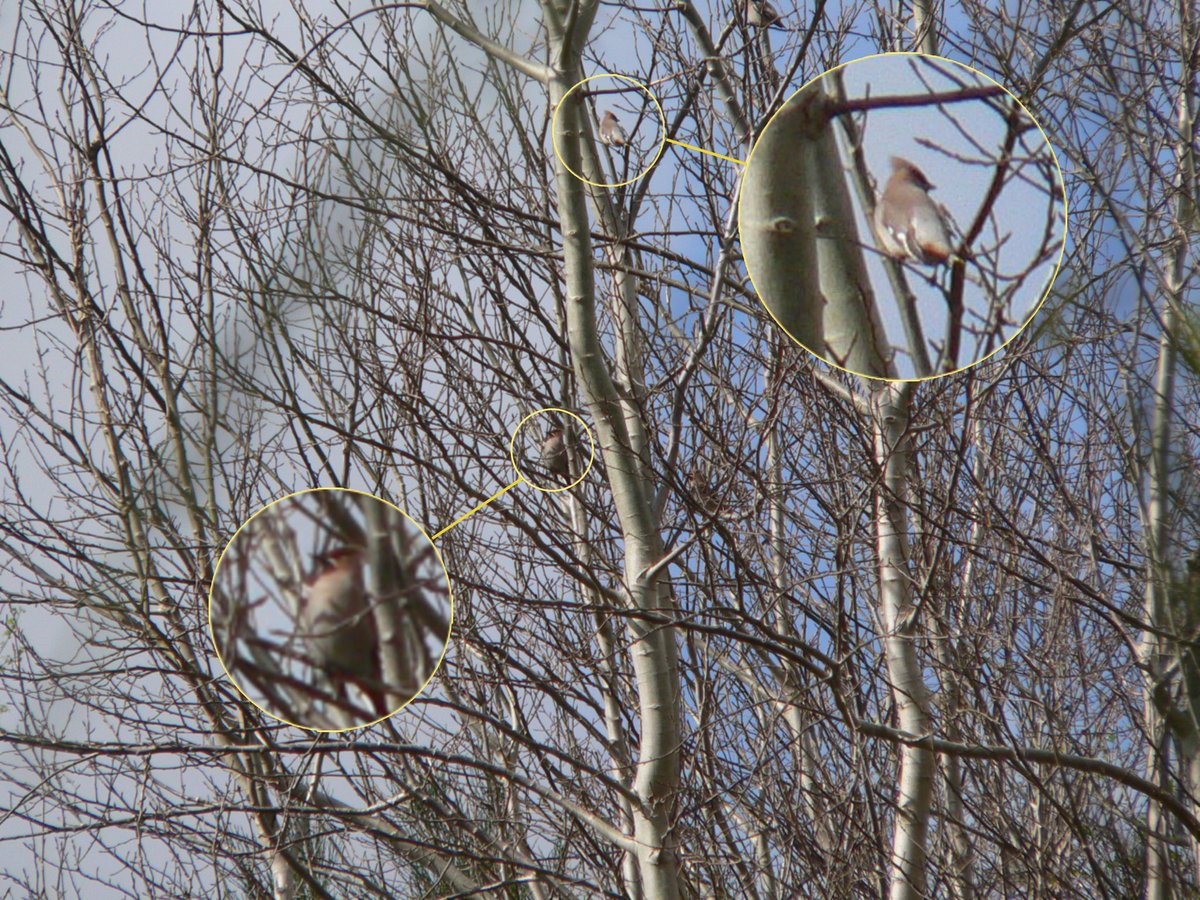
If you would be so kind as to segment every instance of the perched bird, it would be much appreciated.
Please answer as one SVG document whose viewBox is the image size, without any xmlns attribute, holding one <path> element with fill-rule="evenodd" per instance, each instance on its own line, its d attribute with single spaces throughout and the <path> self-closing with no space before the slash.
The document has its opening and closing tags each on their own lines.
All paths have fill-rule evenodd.
<svg viewBox="0 0 1200 900">
<path fill-rule="evenodd" d="M 686 481 L 688 491 L 695 502 L 704 512 L 712 513 L 718 510 L 720 506 L 718 493 L 713 484 L 706 466 L 698 466 L 689 472 Z"/>
<path fill-rule="evenodd" d="M 612 111 L 608 110 L 604 114 L 602 121 L 599 127 L 599 135 L 601 143 L 616 147 L 624 147 L 628 142 L 628 136 Z"/>
<path fill-rule="evenodd" d="M 746 0 L 745 11 L 747 23 L 752 26 L 759 28 L 775 26 L 781 27 L 781 17 L 766 0 Z"/>
<path fill-rule="evenodd" d="M 945 262 L 953 255 L 946 223 L 941 212 L 928 193 L 934 188 L 919 168 L 901 157 L 891 157 L 892 174 L 875 209 L 875 223 L 878 239 L 884 251 L 893 258 L 913 260 L 928 265 L 937 265 Z"/>
<path fill-rule="evenodd" d="M 724 475 L 719 473 L 714 477 L 710 465 L 701 461 L 687 474 L 686 485 L 692 500 L 701 511 L 709 515 L 722 517 L 737 514 L 740 506 L 739 497 L 741 493 L 732 482 L 733 472 L 728 472 Z"/>
<path fill-rule="evenodd" d="M 563 427 L 557 423 L 552 423 L 549 427 L 540 449 L 543 463 L 551 474 L 564 480 L 568 480 L 570 476 L 570 465 L 569 450 L 565 433 Z"/>
<path fill-rule="evenodd" d="M 390 711 L 387 699 L 378 685 L 381 676 L 377 630 L 371 602 L 365 586 L 362 548 L 340 547 L 317 558 L 313 572 L 305 579 L 299 606 L 299 626 L 310 662 L 324 672 L 341 698 L 349 700 L 349 686 L 354 685 L 366 695 L 378 716 L 386 716 Z"/>
</svg>

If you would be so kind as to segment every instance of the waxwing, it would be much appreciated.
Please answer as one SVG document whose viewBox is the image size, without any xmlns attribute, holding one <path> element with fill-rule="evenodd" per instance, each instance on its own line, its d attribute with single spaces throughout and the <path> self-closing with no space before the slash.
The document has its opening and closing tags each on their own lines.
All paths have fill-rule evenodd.
<svg viewBox="0 0 1200 900">
<path fill-rule="evenodd" d="M 543 463 L 548 471 L 557 477 L 567 480 L 570 474 L 569 453 L 564 428 L 559 423 L 551 423 L 541 445 L 540 451 Z"/>
<path fill-rule="evenodd" d="M 305 580 L 299 610 L 299 626 L 310 663 L 323 671 L 339 695 L 350 702 L 349 688 L 352 684 L 367 696 L 377 715 L 384 716 L 390 712 L 384 693 L 379 687 L 380 669 L 377 630 L 370 597 L 365 587 L 363 550 L 352 547 L 342 547 L 318 557 L 313 571 Z"/>
<path fill-rule="evenodd" d="M 600 142 L 610 146 L 619 147 L 625 146 L 628 142 L 628 136 L 625 130 L 620 124 L 613 112 L 610 110 L 605 112 L 599 128 Z"/>
<path fill-rule="evenodd" d="M 919 168 L 901 157 L 891 157 L 892 172 L 875 210 L 875 223 L 878 239 L 883 250 L 892 258 L 913 260 L 927 265 L 937 265 L 945 262 L 953 255 L 946 223 L 941 212 L 929 194 L 934 187 Z"/>
</svg>

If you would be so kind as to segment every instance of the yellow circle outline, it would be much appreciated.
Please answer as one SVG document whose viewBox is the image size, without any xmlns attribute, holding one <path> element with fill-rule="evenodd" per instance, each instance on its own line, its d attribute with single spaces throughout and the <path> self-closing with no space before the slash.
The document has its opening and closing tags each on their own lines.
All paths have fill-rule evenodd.
<svg viewBox="0 0 1200 900">
<path fill-rule="evenodd" d="M 453 633 L 454 611 L 454 600 L 452 584 L 448 571 L 439 549 L 422 526 L 396 505 L 367 492 L 349 488 L 331 487 L 315 487 L 289 493 L 266 504 L 245 520 L 232 535 L 222 551 L 214 568 L 208 594 L 208 630 L 216 658 L 226 676 L 241 695 L 267 716 L 290 726 L 317 733 L 336 734 L 368 727 L 383 721 L 400 712 L 424 692 L 438 672 L 444 660 Z M 238 682 L 229 672 L 219 651 L 212 622 L 212 592 L 222 563 L 227 552 L 245 527 L 261 514 L 275 505 L 297 496 L 326 491 L 334 491 L 355 494 L 373 499 L 394 509 L 412 524 L 426 540 L 432 548 L 445 577 L 450 608 L 449 622 L 441 653 L 431 672 L 419 689 L 400 706 L 386 715 L 372 721 L 342 729 L 323 729 L 292 722 L 266 709 L 246 693 Z"/>
<path fill-rule="evenodd" d="M 536 490 L 547 493 L 554 493 L 568 490 L 573 488 L 582 482 L 592 467 L 595 457 L 595 443 L 591 428 L 584 421 L 579 415 L 569 410 L 557 407 L 545 407 L 537 410 L 527 415 L 519 422 L 510 439 L 510 462 L 520 478 Z M 567 415 L 576 420 L 588 437 L 590 448 L 590 456 L 587 464 L 576 480 L 565 486 L 556 488 L 544 488 L 528 478 L 516 462 L 515 446 L 517 436 L 525 425 L 534 417 L 549 412 L 555 412 Z"/>
<path fill-rule="evenodd" d="M 908 51 L 896 51 L 865 56 L 844 62 L 814 77 L 788 96 L 761 131 L 747 158 L 738 196 L 738 238 L 741 243 L 742 219 L 741 194 L 758 144 L 775 119 L 795 97 L 817 81 L 845 66 L 876 58 L 892 56 L 916 56 L 948 63 L 964 68 L 996 85 L 1012 98 L 1038 130 L 1051 154 L 1063 190 L 1062 197 L 1064 207 L 1062 240 L 1058 260 L 1042 296 L 1015 333 L 1003 343 L 985 355 L 949 372 L 942 372 L 919 378 L 891 378 L 854 371 L 831 361 L 796 339 L 778 320 L 755 285 L 753 275 L 743 253 L 743 262 L 757 297 L 778 328 L 793 342 L 825 364 L 850 374 L 875 381 L 898 383 L 929 381 L 961 373 L 993 357 L 1019 337 L 1029 326 L 1046 301 L 1061 270 L 1069 233 L 1069 203 L 1065 188 L 1065 180 L 1057 154 L 1043 127 L 1026 106 L 1012 91 L 992 77 L 962 62 L 937 55 Z"/>
<path fill-rule="evenodd" d="M 665 115 L 655 95 L 645 84 L 627 76 L 611 73 L 601 73 L 584 79 L 575 84 L 565 93 L 554 111 L 552 118 L 552 147 L 556 156 L 570 174 L 584 183 L 594 187 L 613 188 L 625 186 L 645 176 L 657 163 L 665 149 L 666 141 L 666 126 Z M 618 183 L 599 183 L 590 181 L 573 170 L 564 160 L 557 144 L 557 118 L 562 107 L 571 93 L 589 81 L 607 77 L 617 78 L 631 83 L 646 94 L 650 99 L 658 113 L 662 127 L 662 132 L 657 151 L 651 161 L 640 171 L 628 180 Z"/>
</svg>

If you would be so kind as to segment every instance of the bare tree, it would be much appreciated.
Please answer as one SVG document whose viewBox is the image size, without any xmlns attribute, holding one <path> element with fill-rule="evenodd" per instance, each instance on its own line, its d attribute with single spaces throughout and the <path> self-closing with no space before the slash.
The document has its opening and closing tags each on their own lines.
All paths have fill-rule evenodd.
<svg viewBox="0 0 1200 900">
<path fill-rule="evenodd" d="M 204 2 L 176 10 L 65 0 L 5 7 L 0 109 L 4 359 L 0 361 L 4 604 L 4 878 L 28 895 L 192 895 L 204 885 L 269 896 L 759 897 L 1185 896 L 1197 891 L 1195 509 L 1198 407 L 1194 292 L 1194 17 L 1164 4 L 961 5 L 944 18 L 930 5 L 772 3 L 778 22 L 743 3 L 425 2 L 386 4 Z M 816 361 L 777 328 L 744 264 L 758 252 L 768 282 L 804 299 L 792 324 L 835 346 L 839 366 L 865 346 L 836 344 L 846 322 L 870 323 L 861 288 L 890 303 L 899 279 L 876 276 L 867 217 L 882 173 L 863 163 L 884 101 L 825 78 L 823 112 L 784 103 L 808 79 L 861 54 L 936 48 L 1005 84 L 1044 129 L 1064 174 L 1019 148 L 1033 136 L 1006 98 L 988 97 L 1013 118 L 1008 156 L 991 146 L 978 163 L 1001 186 L 1022 178 L 1043 186 L 1047 210 L 1071 205 L 1068 262 L 1039 316 L 1000 354 L 957 374 L 918 383 L 888 381 L 890 342 L 840 370 Z M 209 640 L 206 604 L 217 558 L 250 515 L 281 496 L 313 486 L 348 486 L 389 500 L 432 536 L 454 585 L 454 633 L 438 676 L 401 714 L 367 728 L 326 735 L 279 724 L 230 683 Z M 531 483 L 546 408 L 580 417 L 567 490 Z M 797 228 L 772 250 L 744 215 L 784 185 Z M 999 248 L 1021 226 L 1055 241 L 1044 209 L 1018 223 L 984 215 L 965 246 Z M 903 345 L 933 375 L 955 360 L 948 337 Z M 610 109 L 628 134 L 626 145 L 597 140 Z M 925 113 L 952 116 L 953 103 L 924 102 Z"/>
</svg>

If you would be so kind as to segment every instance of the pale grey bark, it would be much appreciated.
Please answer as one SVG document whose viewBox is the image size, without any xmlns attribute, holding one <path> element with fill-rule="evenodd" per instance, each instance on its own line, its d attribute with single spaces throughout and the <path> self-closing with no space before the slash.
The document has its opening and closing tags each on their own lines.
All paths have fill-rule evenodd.
<svg viewBox="0 0 1200 900">
<path fill-rule="evenodd" d="M 908 496 L 912 451 L 908 434 L 912 383 L 892 382 L 875 389 L 875 456 L 881 477 L 875 498 L 877 551 L 879 563 L 879 610 L 890 685 L 900 727 L 919 742 L 903 746 L 900 752 L 889 896 L 894 900 L 915 900 L 926 896 L 929 817 L 933 796 L 935 757 L 930 748 L 919 743 L 922 737 L 931 735 L 930 700 L 915 647 L 916 612 L 912 596 L 912 576 L 909 564 L 908 519 L 903 497 Z"/>
<path fill-rule="evenodd" d="M 814 139 L 817 133 L 829 124 L 819 105 L 792 103 L 784 107 L 755 146 L 740 198 L 739 223 L 744 257 L 756 289 L 773 316 L 792 338 L 818 355 L 825 355 L 824 306 L 818 279 L 815 225 L 813 214 L 813 185 L 818 174 L 813 168 L 811 155 L 796 150 Z"/>
<path fill-rule="evenodd" d="M 853 372 L 870 377 L 896 377 L 892 351 L 889 347 L 864 261 L 861 238 L 856 225 L 854 208 L 848 189 L 836 132 L 830 126 L 802 145 L 813 186 L 813 206 L 820 294 L 828 300 L 822 314 L 826 358 Z M 829 100 L 824 90 L 815 85 L 809 89 L 819 92 L 820 104 Z"/>
<path fill-rule="evenodd" d="M 775 317 L 795 340 L 852 371 L 874 379 L 894 376 L 891 359 L 882 349 L 880 324 L 866 274 L 836 140 L 827 112 L 828 95 L 810 87 L 801 100 L 786 105 L 757 145 L 743 191 L 741 217 L 743 248 L 758 291 Z M 930 734 L 929 698 L 915 649 L 916 611 L 912 604 L 907 508 L 912 450 L 908 435 L 911 388 L 894 383 L 874 388 L 872 416 L 876 465 L 881 474 L 875 497 L 876 548 L 880 575 L 878 606 L 892 694 L 903 730 L 913 735 Z M 906 746 L 900 750 L 897 805 L 892 848 L 891 896 L 898 899 L 924 896 L 929 816 L 932 802 L 934 757 L 926 747 Z M 784 715 L 799 737 L 806 730 L 794 711 Z M 810 806 L 810 815 L 819 820 L 821 811 Z"/>
<path fill-rule="evenodd" d="M 1169 789 L 1171 779 L 1166 730 L 1159 709 L 1167 684 L 1170 649 L 1164 635 L 1175 631 L 1167 596 L 1170 579 L 1169 485 L 1171 430 L 1174 391 L 1175 341 L 1172 312 L 1169 308 L 1163 312 L 1157 376 L 1155 381 L 1148 472 L 1148 494 L 1145 515 L 1147 569 L 1144 599 L 1146 620 L 1152 627 L 1144 633 L 1141 651 L 1146 673 L 1146 692 L 1144 709 L 1147 744 L 1146 775 L 1165 789 Z M 1146 835 L 1146 897 L 1150 900 L 1169 900 L 1173 895 L 1169 860 L 1170 844 L 1167 834 L 1168 823 L 1159 804 L 1151 799 L 1147 804 Z M 1194 741 L 1185 741 L 1185 746 L 1194 745 Z"/>
<path fill-rule="evenodd" d="M 637 431 L 630 431 L 625 408 L 606 367 L 607 355 L 599 342 L 596 315 L 596 278 L 592 260 L 587 187 L 568 170 L 583 171 L 582 136 L 588 132 L 585 108 L 578 93 L 566 97 L 572 86 L 583 79 L 580 56 L 597 4 L 572 5 L 568 17 L 547 2 L 547 22 L 560 72 L 550 82 L 550 101 L 558 110 L 555 140 L 561 155 L 555 166 L 558 211 L 561 221 L 566 279 L 567 337 L 580 390 L 595 425 L 598 449 L 607 467 L 624 541 L 624 591 L 633 610 L 670 615 L 672 606 L 669 590 L 658 575 L 645 577 L 663 554 L 654 514 Z M 670 832 L 671 806 L 679 778 L 679 681 L 674 633 L 671 629 L 657 628 L 634 618 L 630 625 L 642 733 L 634 783 L 639 802 L 633 810 L 639 876 L 645 897 L 668 900 L 679 897 L 679 872 L 674 840 Z M 568 18 L 574 30 L 565 33 L 562 19 Z"/>
<path fill-rule="evenodd" d="M 1184 709 L 1174 717 L 1195 811 L 1199 809 L 1196 774 L 1200 770 L 1199 699 L 1191 695 L 1191 681 L 1168 673 L 1173 654 L 1176 666 L 1186 667 L 1186 651 L 1182 655 L 1166 635 L 1180 635 L 1187 642 L 1195 625 L 1194 612 L 1172 610 L 1169 597 L 1173 568 L 1171 479 L 1174 437 L 1172 423 L 1176 416 L 1176 367 L 1180 336 L 1178 332 L 1184 287 L 1188 279 L 1187 226 L 1195 224 L 1196 181 L 1194 134 L 1196 117 L 1194 103 L 1196 68 L 1194 54 L 1182 60 L 1176 122 L 1178 131 L 1175 148 L 1178 224 L 1164 279 L 1157 366 L 1151 403 L 1150 442 L 1147 464 L 1147 495 L 1143 517 L 1146 563 L 1144 605 L 1147 630 L 1143 633 L 1141 652 L 1146 684 L 1143 708 L 1146 743 L 1146 775 L 1167 790 L 1172 783 L 1169 732 L 1162 714 L 1163 704 L 1172 704 L 1170 680 L 1179 680 Z M 1170 823 L 1159 803 L 1151 799 L 1146 806 L 1146 900 L 1168 900 L 1176 894 L 1170 864 Z M 1178 6 L 1181 44 L 1189 47 L 1195 39 L 1192 4 L 1182 1 Z M 1193 867 L 1200 873 L 1200 842 L 1192 838 Z"/>
</svg>

